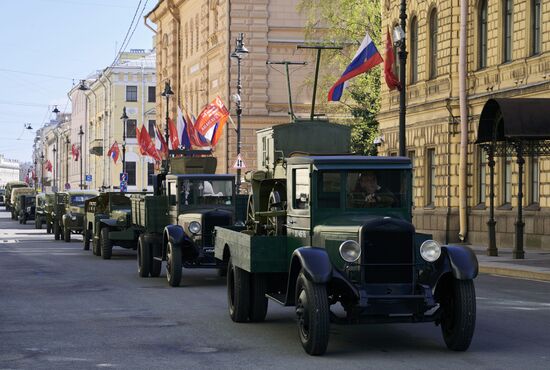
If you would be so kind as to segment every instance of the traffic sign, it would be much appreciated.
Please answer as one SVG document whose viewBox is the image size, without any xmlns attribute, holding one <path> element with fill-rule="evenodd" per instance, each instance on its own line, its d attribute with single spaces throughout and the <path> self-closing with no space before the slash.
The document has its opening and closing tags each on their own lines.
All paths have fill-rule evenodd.
<svg viewBox="0 0 550 370">
<path fill-rule="evenodd" d="M 123 181 L 121 181 L 120 186 L 120 191 L 123 192 L 127 192 L 127 182 Z"/>
<path fill-rule="evenodd" d="M 87 174 L 86 176 L 85 174 L 85 181 L 88 182 L 92 182 L 92 176 L 91 174 Z"/>
<path fill-rule="evenodd" d="M 246 168 L 246 166 L 242 158 L 241 154 L 238 154 L 238 155 L 234 164 L 232 168 L 237 169 L 242 169 Z"/>
<path fill-rule="evenodd" d="M 65 183 L 64 188 L 66 189 L 64 190 L 69 190 L 71 188 L 70 183 Z"/>
<path fill-rule="evenodd" d="M 120 181 L 123 182 L 123 181 L 126 182 L 128 181 L 128 174 L 127 172 L 123 172 L 121 173 L 120 174 Z"/>
</svg>

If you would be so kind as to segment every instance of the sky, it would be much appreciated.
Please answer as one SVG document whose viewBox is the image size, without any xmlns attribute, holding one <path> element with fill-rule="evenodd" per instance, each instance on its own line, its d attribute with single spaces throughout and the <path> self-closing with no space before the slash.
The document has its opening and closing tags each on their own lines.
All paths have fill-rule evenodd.
<svg viewBox="0 0 550 370">
<path fill-rule="evenodd" d="M 137 27 L 125 50 L 136 49 L 151 49 L 153 45 L 153 32 L 143 25 L 143 16 L 138 17 L 143 10 L 145 15 L 157 4 L 156 0 L 0 0 L 0 10 L 3 15 L 0 26 L 0 153 L 6 158 L 27 162 L 32 162 L 32 146 L 36 130 L 55 116 L 52 112 L 56 104 L 61 112 L 70 112 L 71 108 L 67 95 L 73 84 L 97 70 L 103 69 L 112 63 L 129 29 L 136 12 Z M 30 123 L 34 130 L 26 130 L 25 125 Z"/>
</svg>

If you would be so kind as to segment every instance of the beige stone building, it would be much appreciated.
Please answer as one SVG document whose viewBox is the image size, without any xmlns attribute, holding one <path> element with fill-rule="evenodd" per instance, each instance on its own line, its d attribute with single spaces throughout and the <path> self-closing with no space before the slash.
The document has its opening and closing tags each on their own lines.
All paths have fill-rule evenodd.
<svg viewBox="0 0 550 370">
<path fill-rule="evenodd" d="M 460 7 L 459 2 L 448 0 L 426 1 L 407 1 L 407 91 L 406 142 L 407 150 L 414 163 L 414 222 L 418 230 L 432 232 L 441 241 L 457 241 L 459 226 L 458 212 L 459 202 L 458 184 L 460 131 L 458 62 L 459 58 L 459 43 Z M 467 56 L 468 158 L 467 175 L 468 232 L 465 241 L 475 244 L 487 244 L 487 228 L 489 197 L 489 172 L 485 156 L 475 143 L 480 113 L 488 99 L 502 97 L 550 98 L 550 52 L 550 3 L 537 0 L 471 0 L 468 7 Z M 527 158 L 525 169 L 526 176 L 524 192 L 526 247 L 550 249 L 550 158 Z M 497 246 L 512 246 L 517 204 L 517 165 L 514 158 L 496 158 L 495 194 Z M 391 155 L 398 152 L 398 124 L 399 92 L 389 92 L 383 83 L 381 111 L 379 117 L 381 133 L 384 140 L 379 152 Z M 399 7 L 390 1 L 384 0 L 382 4 L 382 29 L 396 25 L 399 19 Z"/>
<path fill-rule="evenodd" d="M 239 33 L 244 33 L 244 41 L 249 54 L 242 62 L 242 153 L 247 169 L 256 168 L 256 130 L 271 125 L 288 122 L 287 88 L 285 75 L 265 63 L 269 61 L 312 61 L 311 54 L 296 49 L 297 44 L 303 44 L 305 19 L 296 12 L 297 0 L 262 1 L 228 0 L 160 0 L 157 5 L 146 17 L 146 22 L 155 24 L 151 28 L 155 33 L 157 57 L 157 90 L 162 91 L 168 80 L 176 96 L 169 101 L 170 115 L 175 117 L 177 105 L 197 115 L 204 106 L 218 96 L 222 99 L 231 111 L 233 119 L 236 123 L 235 106 L 229 97 L 236 93 L 237 77 L 237 64 L 230 57 Z M 311 90 L 305 82 L 306 77 L 312 77 L 313 63 L 292 74 L 292 84 L 294 108 L 298 115 L 308 115 L 312 98 Z M 234 126 L 228 122 L 223 135 L 215 149 L 219 173 L 236 172 L 231 168 L 236 159 L 236 134 Z M 157 120 L 164 122 L 165 112 L 165 98 L 157 101 Z"/>
</svg>

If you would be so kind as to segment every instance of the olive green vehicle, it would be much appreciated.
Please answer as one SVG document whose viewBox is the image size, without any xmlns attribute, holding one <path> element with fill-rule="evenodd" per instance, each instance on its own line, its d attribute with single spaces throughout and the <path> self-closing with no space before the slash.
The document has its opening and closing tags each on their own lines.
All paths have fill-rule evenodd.
<svg viewBox="0 0 550 370">
<path fill-rule="evenodd" d="M 11 216 L 12 220 L 18 220 L 22 208 L 22 204 L 20 202 L 20 195 L 31 195 L 34 197 L 36 193 L 34 189 L 29 187 L 18 187 L 12 189 L 10 193 L 10 200 L 11 198 L 10 204 Z"/>
<path fill-rule="evenodd" d="M 36 202 L 35 229 L 41 229 L 43 224 L 47 225 L 46 226 L 47 234 L 51 234 L 53 226 L 52 214 L 55 197 L 55 193 L 41 193 L 36 195 Z"/>
<path fill-rule="evenodd" d="M 27 188 L 29 187 L 28 184 L 22 181 L 11 181 L 6 184 L 5 189 L 4 200 L 5 210 L 10 212 L 13 205 L 11 197 L 11 193 L 13 189 L 24 187 Z"/>
<path fill-rule="evenodd" d="M 66 192 L 68 201 L 65 208 L 65 212 L 61 217 L 61 222 L 64 242 L 70 242 L 71 238 L 71 234 L 83 234 L 85 222 L 84 223 L 85 209 L 85 201 L 89 199 L 97 196 L 100 192 L 88 190 L 75 190 Z"/>
<path fill-rule="evenodd" d="M 17 218 L 18 218 L 20 224 L 25 224 L 29 220 L 35 220 L 35 194 L 28 194 L 26 195 L 20 195 L 16 201 L 15 205 L 15 209 L 18 210 Z"/>
<path fill-rule="evenodd" d="M 83 236 L 84 250 L 88 250 L 92 243 L 92 251 L 94 255 L 100 256 L 104 259 L 111 259 L 113 246 L 118 246 L 128 249 L 137 249 L 137 244 L 138 232 L 137 228 L 132 225 L 132 214 L 130 195 L 135 194 L 145 194 L 141 193 L 105 192 L 87 200 L 85 203 L 85 232 Z"/>
<path fill-rule="evenodd" d="M 478 274 L 478 260 L 469 248 L 462 246 L 442 246 L 426 234 L 417 233 L 412 222 L 412 167 L 410 159 L 405 157 L 373 157 L 331 154 L 348 150 L 350 144 L 341 138 L 349 138 L 347 128 L 320 122 L 296 122 L 258 131 L 258 147 L 265 155 L 259 159 L 260 169 L 246 175 L 253 188 L 249 200 L 246 227 L 215 227 L 215 257 L 228 265 L 227 284 L 229 315 L 234 322 L 257 322 L 265 320 L 269 299 L 285 306 L 294 306 L 300 341 L 307 354 L 322 355 L 327 349 L 331 324 L 398 323 L 414 323 L 431 322 L 441 326 L 444 342 L 450 350 L 463 351 L 469 347 L 474 333 L 476 305 L 473 280 Z M 376 183 L 364 189 L 362 184 L 368 177 Z M 298 150 L 303 152 L 297 155 L 289 154 Z"/>
</svg>

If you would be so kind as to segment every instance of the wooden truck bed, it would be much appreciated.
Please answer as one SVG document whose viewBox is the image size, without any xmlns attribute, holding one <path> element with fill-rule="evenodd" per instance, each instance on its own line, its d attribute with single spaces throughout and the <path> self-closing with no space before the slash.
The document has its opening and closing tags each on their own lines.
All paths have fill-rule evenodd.
<svg viewBox="0 0 550 370">
<path fill-rule="evenodd" d="M 157 233 L 162 233 L 163 229 L 168 224 L 167 195 L 161 195 L 157 196 L 153 195 L 134 195 L 131 197 L 132 213 L 132 224 L 138 227 L 145 229 L 146 232 Z"/>
</svg>

